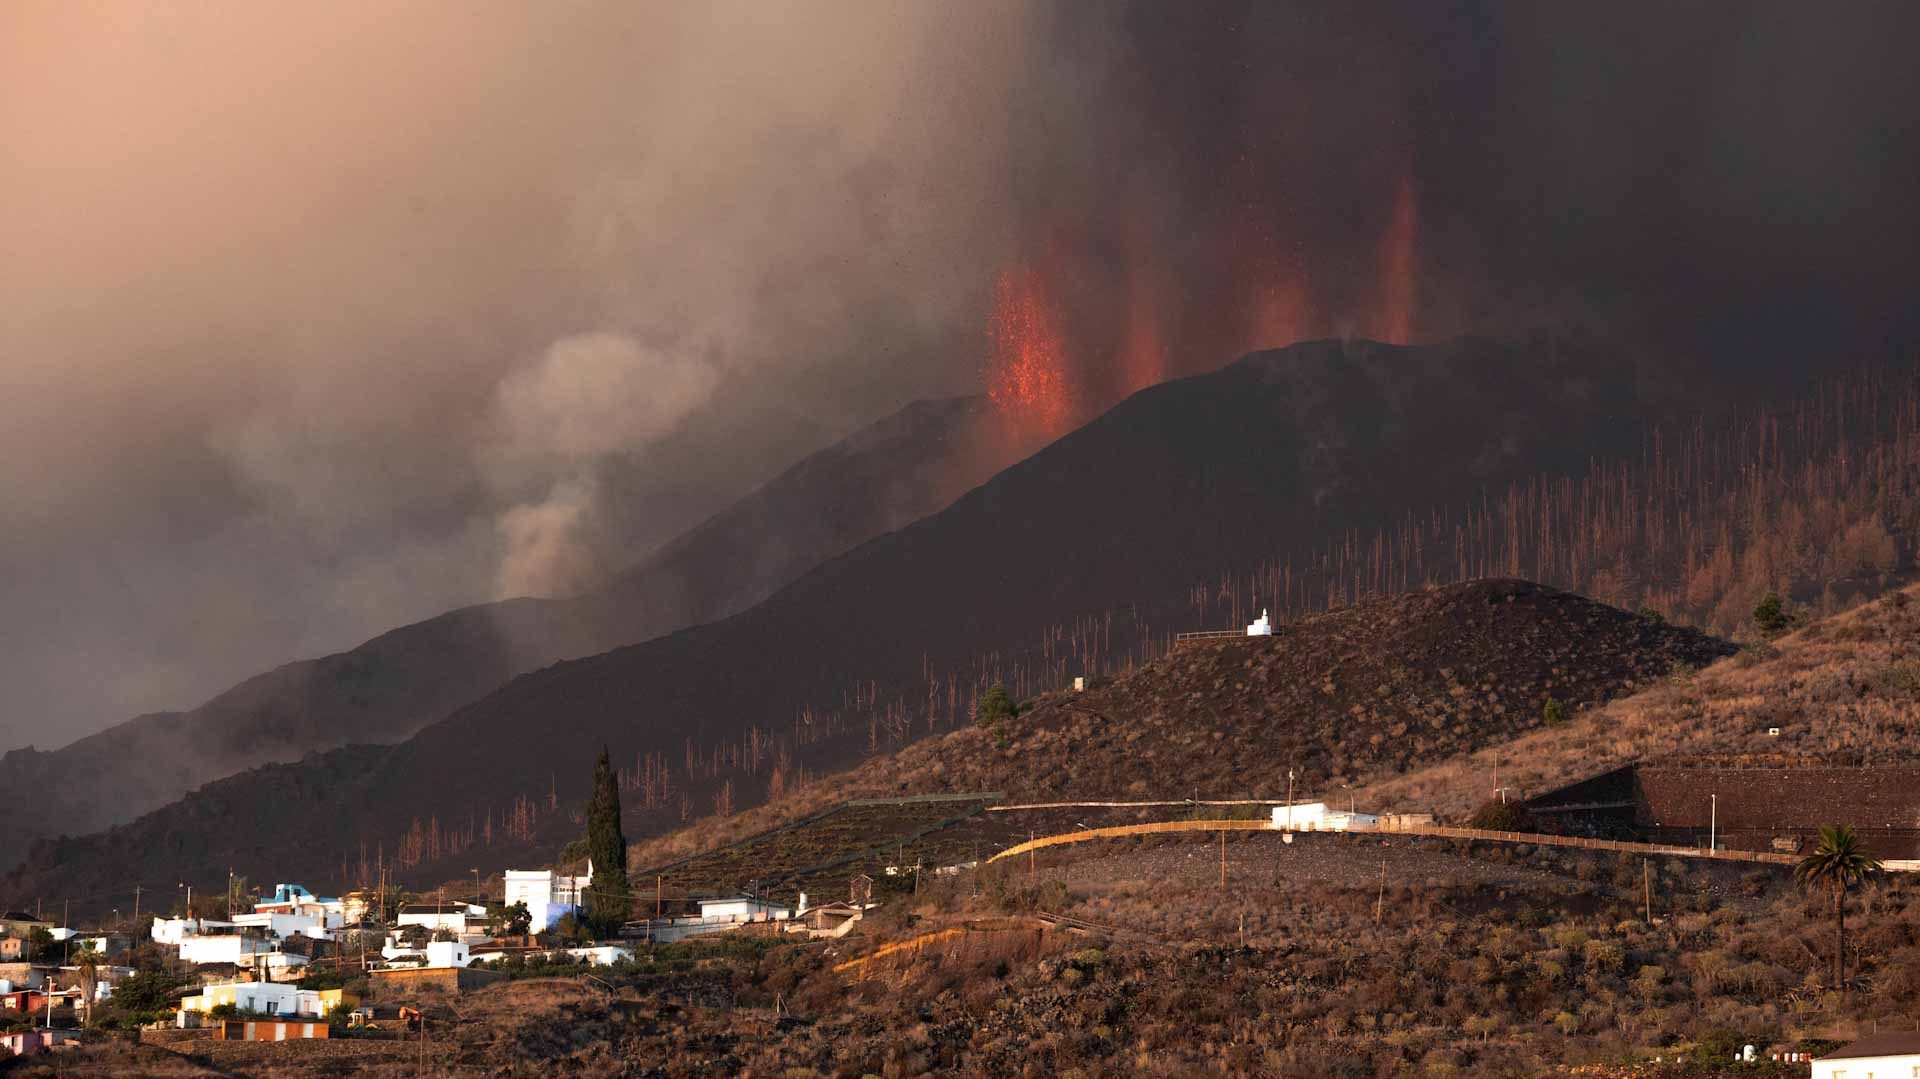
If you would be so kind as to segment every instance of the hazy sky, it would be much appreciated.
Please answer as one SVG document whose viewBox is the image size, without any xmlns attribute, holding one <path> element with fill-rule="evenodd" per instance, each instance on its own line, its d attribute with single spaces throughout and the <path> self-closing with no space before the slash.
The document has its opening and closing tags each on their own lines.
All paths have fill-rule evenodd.
<svg viewBox="0 0 1920 1079">
<path fill-rule="evenodd" d="M 809 451 L 915 397 L 978 389 L 996 274 L 1031 273 L 1058 308 L 1082 405 L 1304 335 L 1521 334 L 1552 326 L 1770 371 L 1798 370 L 1911 343 L 1916 128 L 1908 5 L 1690 4 L 1651 23 L 1555 6 L 926 3 L 83 3 L 11 0 L 0 6 L 0 743 L 51 746 L 141 711 L 190 706 L 240 678 L 466 602 L 573 589 L 631 560 Z"/>
</svg>

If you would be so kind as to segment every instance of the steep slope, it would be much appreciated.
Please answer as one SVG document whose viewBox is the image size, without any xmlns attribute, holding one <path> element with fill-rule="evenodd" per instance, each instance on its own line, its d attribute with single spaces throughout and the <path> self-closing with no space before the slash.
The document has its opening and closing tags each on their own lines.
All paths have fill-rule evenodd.
<svg viewBox="0 0 1920 1079">
<path fill-rule="evenodd" d="M 293 761 L 311 751 L 357 742 L 396 742 L 520 674 L 572 656 L 589 655 L 736 612 L 829 557 L 934 511 L 1032 448 L 1002 422 L 982 397 L 919 402 L 808 458 L 586 596 L 561 600 L 514 600 L 461 609 L 381 635 L 345 653 L 289 664 L 248 680 L 190 711 L 143 716 L 49 753 L 27 748 L 0 756 L 0 784 L 12 806 L 8 828 L 0 831 L 0 865 L 12 865 L 37 836 L 91 832 L 129 819 L 205 783 L 271 761 Z"/>
<path fill-rule="evenodd" d="M 880 741 L 880 701 L 896 738 L 918 729 L 894 702 L 930 701 L 951 676 L 974 687 L 1051 626 L 1086 613 L 1128 611 L 1105 635 L 1113 655 L 1127 655 L 1126 633 L 1164 632 L 1186 617 L 1188 586 L 1201 575 L 1291 549 L 1310 549 L 1415 504 L 1464 501 L 1527 474 L 1576 467 L 1590 454 L 1635 445 L 1645 418 L 1630 389 L 1578 379 L 1547 357 L 1495 343 L 1465 340 L 1418 349 L 1328 340 L 1250 356 L 1215 373 L 1150 388 L 993 479 L 941 512 L 834 558 L 740 616 L 523 676 L 390 750 L 368 774 L 339 775 L 341 795 L 301 809 L 310 834 L 252 869 L 255 876 L 297 874 L 329 881 L 360 843 L 393 845 L 410 821 L 459 822 L 470 838 L 519 797 L 577 797 L 600 744 L 625 761 L 649 752 L 687 759 L 691 776 L 679 784 L 704 806 L 714 788 L 738 778 L 738 805 L 764 798 L 767 768 L 730 775 L 712 766 L 713 750 L 746 742 L 749 727 L 795 764 L 817 770 L 848 766 Z M 41 890 L 95 891 L 107 866 L 137 861 L 139 827 L 123 834 L 40 848 L 0 889 L 7 896 Z M 220 865 L 235 846 L 271 846 L 245 818 L 206 834 L 199 865 Z M 636 835 L 676 823 L 672 804 L 630 822 Z M 270 804 L 277 769 L 247 779 Z M 300 765 L 315 771 L 342 767 L 322 757 Z"/>
<path fill-rule="evenodd" d="M 1496 746 L 1435 761 L 1369 789 L 1375 797 L 1398 802 L 1412 801 L 1458 812 L 1485 798 L 1484 784 L 1477 781 L 1500 755 L 1503 780 L 1528 797 L 1641 758 L 1704 756 L 1733 760 L 1848 766 L 1912 765 L 1920 762 L 1920 588 L 1910 586 L 1809 625 L 1773 642 L 1752 645 L 1731 661 L 1662 681 L 1632 695 L 1574 716 L 1562 727 L 1532 731 Z"/>
</svg>

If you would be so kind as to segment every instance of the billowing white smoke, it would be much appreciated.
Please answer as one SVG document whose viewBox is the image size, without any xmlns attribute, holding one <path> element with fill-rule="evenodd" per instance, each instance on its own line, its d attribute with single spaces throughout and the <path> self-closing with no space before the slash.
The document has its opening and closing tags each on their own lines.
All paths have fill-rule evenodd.
<svg viewBox="0 0 1920 1079">
<path fill-rule="evenodd" d="M 620 333 L 590 332 L 556 340 L 533 364 L 509 373 L 497 386 L 493 402 L 498 441 L 482 449 L 482 469 L 518 500 L 498 516 L 496 530 L 504 548 L 495 577 L 495 594 L 500 597 L 567 593 L 585 585 L 600 570 L 584 532 L 592 523 L 598 492 L 597 468 L 612 458 L 641 451 L 667 435 L 710 398 L 720 378 L 714 364 L 666 349 L 645 346 Z"/>
</svg>

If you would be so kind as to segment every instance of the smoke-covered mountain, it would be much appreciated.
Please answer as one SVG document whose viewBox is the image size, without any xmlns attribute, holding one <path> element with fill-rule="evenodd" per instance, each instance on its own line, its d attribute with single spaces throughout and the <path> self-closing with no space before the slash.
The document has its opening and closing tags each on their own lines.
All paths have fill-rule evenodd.
<svg viewBox="0 0 1920 1079">
<path fill-rule="evenodd" d="M 1035 681 L 1068 673 L 1063 634 L 1048 628 L 1096 618 L 1101 628 L 1078 635 L 1081 663 L 1098 663 L 1090 642 L 1119 658 L 1134 640 L 1192 626 L 1191 584 L 1226 568 L 1315 549 L 1413 506 L 1464 503 L 1520 477 L 1579 467 L 1591 454 L 1637 446 L 1647 418 L 1634 388 L 1575 375 L 1575 363 L 1514 346 L 1464 340 L 1418 348 L 1327 340 L 1251 355 L 1219 371 L 1146 389 L 931 516 L 847 551 L 740 614 L 654 640 L 525 674 L 393 747 L 347 749 L 233 777 L 113 832 L 38 847 L 0 887 L 0 896 L 89 894 L 245 864 L 250 875 L 336 884 L 358 852 L 412 850 L 412 822 L 431 822 L 431 852 L 473 863 L 521 856 L 571 833 L 564 802 L 582 793 L 593 755 L 604 744 L 641 772 L 649 754 L 666 764 L 675 796 L 630 806 L 630 836 L 664 828 L 708 807 L 721 783 L 734 805 L 760 800 L 776 776 L 844 766 L 880 745 L 963 717 L 970 691 L 992 676 Z M 279 804 L 296 789 L 301 842 L 284 843 L 284 822 L 247 807 Z M 429 854 L 413 858 L 416 877 L 445 869 Z M 505 841 L 510 819 L 521 844 Z"/>
<path fill-rule="evenodd" d="M 124 822 L 209 781 L 257 766 L 351 743 L 394 743 L 520 674 L 562 659 L 592 654 L 733 614 L 834 554 L 935 511 L 1033 446 L 1008 428 L 984 397 L 968 397 L 916 403 L 806 459 L 600 587 L 569 600 L 519 599 L 465 608 L 389 632 L 344 653 L 288 664 L 244 682 L 192 710 L 144 715 L 48 753 L 29 747 L 0 756 L 0 789 L 9 792 L 10 826 L 0 831 L 0 864 L 12 865 L 37 837 L 90 832 Z"/>
</svg>

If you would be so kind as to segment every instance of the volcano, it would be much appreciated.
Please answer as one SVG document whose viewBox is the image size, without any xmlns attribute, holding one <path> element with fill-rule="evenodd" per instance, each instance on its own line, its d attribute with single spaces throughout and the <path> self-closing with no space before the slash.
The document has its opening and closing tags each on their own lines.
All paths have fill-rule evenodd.
<svg viewBox="0 0 1920 1079">
<path fill-rule="evenodd" d="M 1526 475 L 1577 468 L 1591 454 L 1637 446 L 1647 408 L 1630 383 L 1599 384 L 1549 355 L 1481 340 L 1407 348 L 1360 341 L 1321 341 L 1251 355 L 1219 371 L 1154 386 L 997 475 L 940 512 L 851 548 L 738 614 L 643 643 L 525 673 L 396 745 L 350 747 L 234 776 L 109 833 L 36 845 L 23 865 L 0 884 L 0 896 L 105 894 L 246 865 L 254 875 L 340 884 L 357 851 L 398 850 L 406 821 L 448 831 L 499 842 L 493 826 L 519 801 L 540 803 L 547 830 L 525 829 L 521 846 L 465 850 L 458 868 L 491 858 L 527 858 L 573 834 L 563 804 L 581 794 L 593 755 L 606 744 L 616 760 L 670 760 L 685 800 L 630 811 L 630 838 L 661 830 L 706 807 L 720 783 L 739 806 L 763 799 L 774 775 L 845 768 L 886 743 L 966 714 L 961 688 L 1001 674 L 1023 654 L 1046 654 L 1064 620 L 1095 617 L 1158 631 L 1193 628 L 1187 597 L 1194 581 L 1291 550 L 1306 552 L 1414 506 L 1472 499 Z M 300 807 L 302 843 L 284 843 L 277 817 L 257 810 L 291 800 Z M 424 880 L 445 867 L 424 858 L 410 872 Z M 924 716 L 903 713 L 896 701 L 928 701 Z"/>
</svg>

